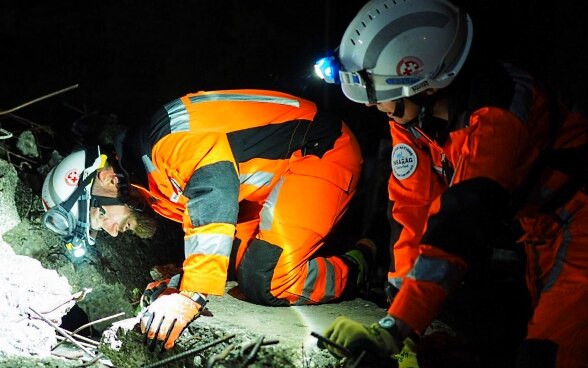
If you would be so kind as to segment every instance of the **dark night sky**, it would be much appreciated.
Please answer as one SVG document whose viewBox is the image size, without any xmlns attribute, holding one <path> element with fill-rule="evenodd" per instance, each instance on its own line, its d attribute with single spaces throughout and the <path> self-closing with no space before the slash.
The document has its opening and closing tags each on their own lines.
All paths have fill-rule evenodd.
<svg viewBox="0 0 588 368">
<path fill-rule="evenodd" d="M 300 95 L 337 109 L 349 120 L 370 118 L 378 113 L 344 100 L 337 86 L 327 86 L 312 76 L 312 65 L 326 50 L 337 46 L 347 24 L 363 4 L 363 0 L 210 1 L 190 0 L 45 1 L 5 0 L 0 3 L 0 41 L 2 45 L 0 79 L 0 109 L 6 109 L 31 99 L 76 83 L 80 85 L 78 89 L 20 112 L 37 116 L 41 123 L 53 125 L 64 124 L 63 117 L 51 110 L 62 102 L 87 109 L 116 114 L 123 124 L 140 123 L 162 104 L 187 93 L 202 90 L 237 88 L 273 88 Z M 544 2 L 507 0 L 458 1 L 468 8 L 477 26 L 477 34 L 488 45 L 488 54 L 505 55 L 533 68 L 584 100 L 587 68 L 586 43 L 588 38 L 586 2 L 578 0 L 563 0 L 549 7 L 538 6 Z M 373 129 L 356 123 L 367 135 Z"/>
</svg>

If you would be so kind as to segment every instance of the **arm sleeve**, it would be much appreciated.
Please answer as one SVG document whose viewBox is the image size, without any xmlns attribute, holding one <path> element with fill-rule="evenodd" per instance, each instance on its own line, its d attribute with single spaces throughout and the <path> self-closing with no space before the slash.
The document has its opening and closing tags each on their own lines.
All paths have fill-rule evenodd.
<svg viewBox="0 0 588 368">
<path fill-rule="evenodd" d="M 392 263 L 388 275 L 388 281 L 397 288 L 400 288 L 403 278 L 411 269 L 418 255 L 420 241 L 424 231 L 430 206 L 433 200 L 440 195 L 444 187 L 439 177 L 431 171 L 432 163 L 429 153 L 412 142 L 412 138 L 406 130 L 393 124 L 391 126 L 392 141 L 394 145 L 409 145 L 416 156 L 416 165 L 413 173 L 402 178 L 398 178 L 392 169 L 388 184 L 388 194 L 392 204 L 390 212 L 391 217 L 401 228 L 398 238 L 393 242 L 391 251 Z"/>
<path fill-rule="evenodd" d="M 226 281 L 229 260 L 237 219 L 238 209 L 239 181 L 236 163 L 225 134 L 205 134 L 184 133 L 169 135 L 171 139 L 154 150 L 154 156 L 159 158 L 157 166 L 166 168 L 166 174 L 186 199 L 182 222 L 185 234 L 184 241 L 185 260 L 183 266 L 183 274 L 180 290 L 219 295 L 223 294 Z"/>
<path fill-rule="evenodd" d="M 510 194 L 525 175 L 534 159 L 535 153 L 523 123 L 512 114 L 497 108 L 485 108 L 473 115 L 469 127 L 458 132 L 463 137 L 452 137 L 461 142 L 454 150 L 457 163 L 452 185 L 434 200 L 429 209 L 424 233 L 418 247 L 418 256 L 412 268 L 403 281 L 402 287 L 389 309 L 389 313 L 406 322 L 416 330 L 421 333 L 439 313 L 449 293 L 458 285 L 464 274 L 469 260 L 474 252 L 479 252 L 509 208 Z"/>
</svg>

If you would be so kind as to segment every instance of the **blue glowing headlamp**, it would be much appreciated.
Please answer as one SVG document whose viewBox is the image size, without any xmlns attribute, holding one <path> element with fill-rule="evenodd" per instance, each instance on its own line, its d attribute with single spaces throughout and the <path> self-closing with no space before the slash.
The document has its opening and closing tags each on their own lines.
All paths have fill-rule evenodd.
<svg viewBox="0 0 588 368">
<path fill-rule="evenodd" d="M 341 80 L 340 79 L 339 72 L 341 68 L 341 65 L 338 59 L 334 56 L 328 56 L 320 59 L 314 64 L 315 72 L 319 77 L 328 83 L 336 84 L 340 84 Z"/>
</svg>

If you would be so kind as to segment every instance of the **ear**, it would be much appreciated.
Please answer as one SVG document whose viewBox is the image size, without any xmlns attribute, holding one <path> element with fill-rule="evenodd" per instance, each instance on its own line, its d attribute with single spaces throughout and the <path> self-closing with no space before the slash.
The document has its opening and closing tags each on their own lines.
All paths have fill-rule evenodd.
<svg viewBox="0 0 588 368">
<path fill-rule="evenodd" d="M 96 178 L 97 182 L 99 183 L 101 187 L 107 190 L 112 190 L 112 189 L 116 190 L 118 181 L 118 179 L 112 167 L 105 167 L 98 172 Z"/>
</svg>

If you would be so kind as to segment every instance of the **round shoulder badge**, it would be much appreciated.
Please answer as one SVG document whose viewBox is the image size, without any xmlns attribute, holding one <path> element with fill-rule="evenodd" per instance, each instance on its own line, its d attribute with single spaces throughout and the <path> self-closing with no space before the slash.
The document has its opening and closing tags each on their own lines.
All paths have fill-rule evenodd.
<svg viewBox="0 0 588 368">
<path fill-rule="evenodd" d="M 416 153 L 413 148 L 406 144 L 402 143 L 393 146 L 391 158 L 391 165 L 393 174 L 398 180 L 402 180 L 408 178 L 416 171 L 418 160 Z"/>
</svg>

